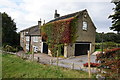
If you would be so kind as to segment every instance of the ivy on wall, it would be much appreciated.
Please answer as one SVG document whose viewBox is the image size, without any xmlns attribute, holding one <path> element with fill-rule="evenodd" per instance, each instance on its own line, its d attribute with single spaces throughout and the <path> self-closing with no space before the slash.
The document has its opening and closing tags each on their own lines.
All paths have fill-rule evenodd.
<svg viewBox="0 0 120 80">
<path fill-rule="evenodd" d="M 60 46 L 61 44 L 61 46 L 64 45 L 65 42 L 67 44 L 75 42 L 78 36 L 76 35 L 77 31 L 77 26 L 78 28 L 77 23 L 78 20 L 77 17 L 72 17 L 67 19 L 61 20 L 60 20 L 49 23 L 46 24 L 41 27 L 41 34 L 43 39 L 46 40 L 46 41 L 48 45 L 50 50 L 51 50 L 52 54 L 55 54 L 56 52 L 56 50 L 58 50 Z"/>
</svg>

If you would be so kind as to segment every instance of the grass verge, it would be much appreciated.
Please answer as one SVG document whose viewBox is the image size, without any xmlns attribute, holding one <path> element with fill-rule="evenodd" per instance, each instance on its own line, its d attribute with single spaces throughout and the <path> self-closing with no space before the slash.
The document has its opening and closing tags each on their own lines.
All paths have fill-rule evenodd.
<svg viewBox="0 0 120 80">
<path fill-rule="evenodd" d="M 88 73 L 83 71 L 79 71 L 68 69 L 63 68 L 55 66 L 46 65 L 40 64 L 36 62 L 32 62 L 27 60 L 23 60 L 20 58 L 14 55 L 7 54 L 3 54 L 2 57 L 2 77 L 5 78 L 88 78 Z M 93 73 L 92 78 L 94 75 Z"/>
</svg>

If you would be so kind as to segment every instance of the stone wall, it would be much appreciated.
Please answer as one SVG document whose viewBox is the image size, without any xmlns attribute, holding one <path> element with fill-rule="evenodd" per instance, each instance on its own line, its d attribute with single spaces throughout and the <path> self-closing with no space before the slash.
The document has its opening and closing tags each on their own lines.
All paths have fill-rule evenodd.
<svg viewBox="0 0 120 80">
<path fill-rule="evenodd" d="M 91 48 L 90 46 L 91 50 L 90 49 L 91 53 L 94 52 L 95 48 L 95 40 L 96 32 L 96 28 L 93 23 L 90 17 L 86 11 L 86 16 L 84 16 L 84 13 L 79 15 L 78 20 L 78 30 L 77 34 L 78 38 L 77 38 L 76 42 L 87 42 L 91 43 Z M 67 45 L 64 46 L 64 57 L 70 57 L 75 55 L 75 43 L 73 43 L 72 47 L 71 44 Z M 84 30 L 82 29 L 83 25 L 83 21 L 87 22 L 87 30 Z"/>
<path fill-rule="evenodd" d="M 77 35 L 79 36 L 76 41 L 77 42 L 91 42 L 92 44 L 91 48 L 92 50 L 91 51 L 93 52 L 95 48 L 95 39 L 96 33 L 96 29 L 89 15 L 88 14 L 87 12 L 86 17 L 84 17 L 83 13 L 80 17 L 79 15 L 78 26 L 78 30 Z M 83 21 L 86 21 L 87 23 L 87 30 L 84 30 L 82 29 L 83 25 Z M 81 16 L 82 16 L 82 17 L 81 18 Z"/>
</svg>

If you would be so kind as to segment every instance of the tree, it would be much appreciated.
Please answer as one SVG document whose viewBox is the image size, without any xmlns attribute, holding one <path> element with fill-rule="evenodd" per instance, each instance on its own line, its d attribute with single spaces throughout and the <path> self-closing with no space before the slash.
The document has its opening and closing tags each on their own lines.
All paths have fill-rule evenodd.
<svg viewBox="0 0 120 80">
<path fill-rule="evenodd" d="M 113 19 L 112 20 L 112 27 L 109 28 L 112 30 L 117 31 L 117 33 L 120 33 L 120 1 L 118 2 L 113 2 L 116 6 L 117 7 L 113 8 L 114 12 L 114 14 L 109 16 L 109 18 Z"/>
<path fill-rule="evenodd" d="M 14 19 L 12 19 L 12 18 L 8 16 L 8 14 L 4 12 L 3 14 L 2 12 L 2 41 L 3 45 L 7 45 L 7 44 L 12 46 L 19 45 L 19 34 L 17 34 L 16 29 L 17 31 L 16 24 L 14 21 Z"/>
<path fill-rule="evenodd" d="M 107 42 L 117 42 L 117 34 L 113 33 L 107 33 L 105 34 L 104 35 L 104 40 Z"/>
<path fill-rule="evenodd" d="M 111 42 L 120 43 L 120 34 L 112 33 L 107 33 L 103 34 L 103 41 L 106 42 Z M 102 33 L 100 33 L 96 32 L 96 43 L 101 43 L 102 41 Z"/>
<path fill-rule="evenodd" d="M 96 32 L 96 40 L 95 38 L 96 41 L 94 42 L 100 43 L 102 40 L 102 33 L 100 33 Z"/>
</svg>

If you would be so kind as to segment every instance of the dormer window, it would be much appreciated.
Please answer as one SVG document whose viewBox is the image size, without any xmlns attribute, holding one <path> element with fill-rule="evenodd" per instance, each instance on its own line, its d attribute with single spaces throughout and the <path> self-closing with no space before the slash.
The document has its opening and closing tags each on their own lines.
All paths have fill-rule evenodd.
<svg viewBox="0 0 120 80">
<path fill-rule="evenodd" d="M 83 21 L 83 25 L 82 29 L 85 30 L 87 30 L 87 22 Z"/>
</svg>

